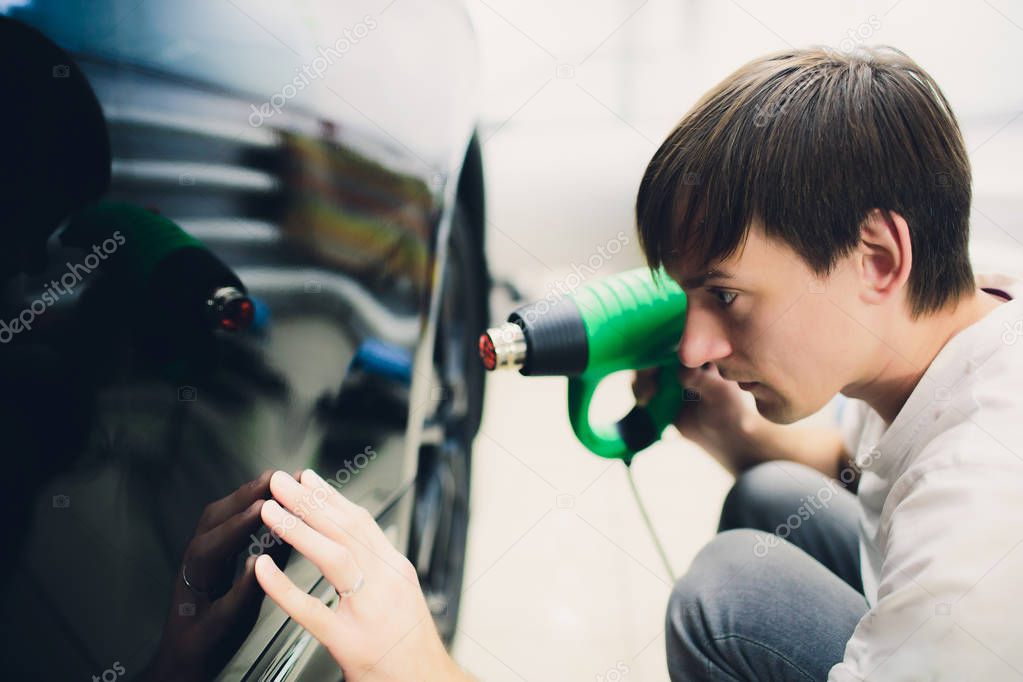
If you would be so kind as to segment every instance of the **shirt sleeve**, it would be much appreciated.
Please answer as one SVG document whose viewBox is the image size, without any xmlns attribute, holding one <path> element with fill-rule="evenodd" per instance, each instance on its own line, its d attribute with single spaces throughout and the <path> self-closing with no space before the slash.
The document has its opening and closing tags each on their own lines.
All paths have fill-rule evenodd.
<svg viewBox="0 0 1023 682">
<path fill-rule="evenodd" d="M 886 506 L 891 505 L 889 520 L 881 529 L 883 554 L 877 601 L 857 625 L 845 649 L 843 661 L 830 669 L 829 682 L 860 680 L 1018 680 L 1023 674 L 1023 563 L 1023 463 L 973 463 L 966 452 L 954 461 L 918 474 L 911 468 L 895 485 Z"/>
</svg>

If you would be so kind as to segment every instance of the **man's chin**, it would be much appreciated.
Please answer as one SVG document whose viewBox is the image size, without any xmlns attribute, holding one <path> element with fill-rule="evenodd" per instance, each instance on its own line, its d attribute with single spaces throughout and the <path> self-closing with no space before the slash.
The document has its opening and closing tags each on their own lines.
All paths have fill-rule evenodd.
<svg viewBox="0 0 1023 682">
<path fill-rule="evenodd" d="M 782 399 L 775 394 L 768 394 L 765 392 L 758 395 L 754 396 L 756 407 L 761 416 L 774 423 L 783 425 L 793 423 L 807 416 L 799 413 L 789 402 Z"/>
<path fill-rule="evenodd" d="M 759 413 L 768 420 L 774 423 L 782 425 L 792 424 L 815 414 L 826 406 L 826 402 L 816 406 L 803 404 L 798 405 L 787 400 L 778 394 L 770 392 L 755 397 L 756 406 Z"/>
</svg>

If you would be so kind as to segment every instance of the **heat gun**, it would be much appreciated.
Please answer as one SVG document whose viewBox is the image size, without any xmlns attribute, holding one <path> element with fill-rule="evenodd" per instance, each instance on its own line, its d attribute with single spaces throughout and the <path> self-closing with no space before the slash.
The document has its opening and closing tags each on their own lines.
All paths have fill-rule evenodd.
<svg viewBox="0 0 1023 682">
<path fill-rule="evenodd" d="M 685 292 L 660 269 L 656 275 L 647 268 L 640 268 L 582 285 L 575 291 L 554 302 L 543 299 L 514 310 L 503 325 L 489 329 L 479 338 L 479 351 L 486 369 L 517 369 L 526 376 L 559 375 L 568 377 L 568 403 L 570 423 L 578 439 L 592 452 L 605 458 L 620 458 L 628 464 L 633 456 L 659 439 L 664 429 L 674 420 L 687 396 L 676 377 L 680 364 L 676 352 L 685 324 L 687 301 Z M 659 366 L 657 393 L 646 406 L 637 406 L 616 424 L 592 424 L 589 417 L 591 400 L 600 382 L 609 374 L 626 369 L 642 369 Z"/>
<path fill-rule="evenodd" d="M 74 215 L 61 237 L 62 244 L 100 253 L 99 245 L 103 245 L 106 271 L 119 278 L 127 295 L 145 296 L 139 307 L 138 314 L 149 315 L 161 328 L 161 335 L 170 333 L 193 334 L 199 330 L 217 329 L 230 332 L 246 330 L 253 321 L 254 306 L 238 276 L 203 244 L 171 220 L 139 206 L 121 202 L 103 201 L 88 206 Z"/>
</svg>

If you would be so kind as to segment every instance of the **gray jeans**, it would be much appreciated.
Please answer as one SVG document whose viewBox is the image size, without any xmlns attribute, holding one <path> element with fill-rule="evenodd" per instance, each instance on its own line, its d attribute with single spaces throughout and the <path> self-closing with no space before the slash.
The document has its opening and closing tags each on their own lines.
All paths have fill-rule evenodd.
<svg viewBox="0 0 1023 682">
<path fill-rule="evenodd" d="M 868 607 L 862 592 L 857 541 L 857 502 L 855 496 L 813 469 L 790 462 L 773 462 L 756 466 L 739 476 L 724 502 L 718 534 L 697 555 L 687 573 L 677 581 L 669 601 L 666 619 L 666 642 L 669 672 L 672 682 L 704 680 L 825 680 L 831 667 L 842 660 L 845 646 Z"/>
</svg>

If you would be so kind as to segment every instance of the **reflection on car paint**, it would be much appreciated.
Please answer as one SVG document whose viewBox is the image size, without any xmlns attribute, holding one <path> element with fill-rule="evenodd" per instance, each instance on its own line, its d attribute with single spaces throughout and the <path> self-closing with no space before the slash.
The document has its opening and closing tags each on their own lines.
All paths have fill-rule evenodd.
<svg viewBox="0 0 1023 682">
<path fill-rule="evenodd" d="M 284 620 L 252 587 L 243 568 L 254 540 L 267 536 L 247 503 L 266 497 L 264 471 L 313 467 L 378 516 L 390 512 L 416 476 L 407 463 L 407 431 L 417 351 L 433 284 L 437 227 L 441 213 L 430 167 L 411 172 L 409 158 L 396 163 L 393 145 L 292 111 L 260 129 L 234 130 L 234 113 L 247 111 L 246 102 L 231 92 L 186 81 L 150 63 L 143 69 L 94 51 L 96 34 L 83 41 L 54 2 L 10 10 L 82 52 L 60 57 L 58 79 L 87 77 L 103 108 L 102 129 L 76 121 L 79 138 L 109 141 L 109 186 L 72 207 L 78 214 L 101 198 L 131 214 L 121 256 L 104 261 L 39 315 L 37 323 L 0 347 L 0 367 L 12 471 L 3 490 L 12 525 L 0 611 L 6 632 L 19 632 L 2 646 L 9 676 L 27 679 L 85 679 L 111 671 L 120 679 L 207 679 L 246 672 Z M 44 295 L 69 264 L 79 263 L 120 228 L 110 216 L 83 233 L 73 219 L 61 237 L 45 240 L 45 268 L 7 283 L 2 311 L 5 320 Z M 252 301 L 252 324 L 233 331 L 206 325 L 207 302 L 221 286 L 235 287 Z M 188 252 L 149 262 L 140 241 L 162 238 L 146 219 L 179 227 Z M 225 615 L 212 607 L 237 588 L 234 624 L 214 640 L 200 633 Z M 310 588 L 320 575 L 308 561 L 292 561 L 286 569 L 299 586 Z M 235 519 L 237 534 L 206 544 L 210 533 Z M 82 177 L 70 177 L 67 185 L 40 189 L 53 202 Z M 203 510 L 221 509 L 213 526 Z M 408 540 L 405 520 L 398 540 Z"/>
</svg>

